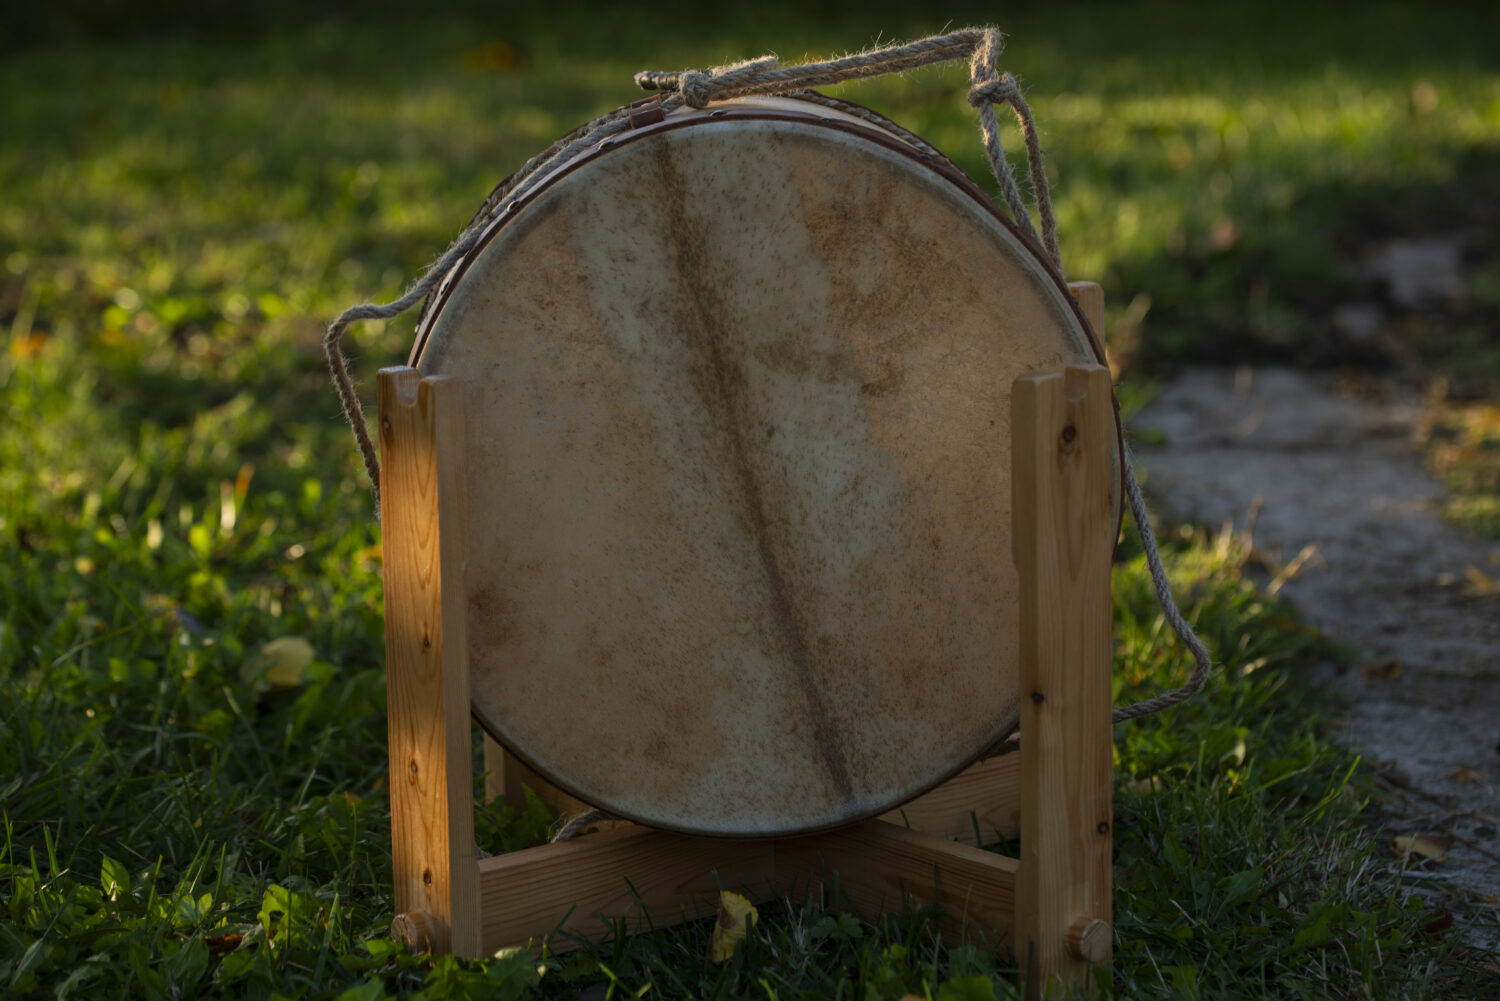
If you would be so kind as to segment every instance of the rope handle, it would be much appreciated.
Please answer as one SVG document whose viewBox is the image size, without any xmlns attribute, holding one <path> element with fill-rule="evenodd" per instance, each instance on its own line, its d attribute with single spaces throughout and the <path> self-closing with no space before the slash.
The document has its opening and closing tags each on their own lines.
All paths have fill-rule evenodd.
<svg viewBox="0 0 1500 1001">
<path fill-rule="evenodd" d="M 905 71 L 933 64 L 967 59 L 971 73 L 967 102 L 978 111 L 985 151 L 1003 199 L 1021 232 L 1041 244 L 1060 274 L 1063 270 L 1044 159 L 1032 112 L 1012 75 L 997 71 L 1004 35 L 995 27 L 971 27 L 901 45 L 888 46 L 835 59 L 782 67 L 773 55 L 710 69 L 639 72 L 633 80 L 643 90 L 663 92 L 659 108 L 664 115 L 684 106 L 702 110 L 710 101 L 749 96 L 796 95 L 810 88 Z M 489 223 L 532 189 L 551 168 L 561 168 L 597 144 L 631 128 L 632 107 L 609 112 L 576 129 L 527 162 L 489 197 L 482 209 L 439 258 L 399 298 L 384 304 L 365 303 L 345 309 L 329 326 L 323 338 L 324 351 L 344 415 L 356 439 L 379 508 L 379 459 L 340 343 L 352 323 L 398 316 L 424 300 L 459 260 L 471 250 Z M 1209 653 L 1175 605 L 1128 449 L 1122 457 L 1126 494 L 1136 522 L 1159 603 L 1167 622 L 1192 655 L 1195 667 L 1186 683 L 1176 690 L 1113 711 L 1114 723 L 1158 712 L 1187 700 L 1203 687 L 1212 665 Z M 1005 104 L 1014 114 L 1025 145 L 1028 176 L 1041 229 L 1039 235 L 1003 150 L 995 108 Z M 989 754 L 1004 753 L 1017 745 L 1013 740 L 990 749 Z"/>
</svg>

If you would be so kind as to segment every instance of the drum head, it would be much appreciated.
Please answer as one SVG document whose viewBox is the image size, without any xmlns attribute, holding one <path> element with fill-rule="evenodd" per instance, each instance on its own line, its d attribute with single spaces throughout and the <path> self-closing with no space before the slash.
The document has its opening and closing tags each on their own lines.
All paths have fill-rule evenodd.
<svg viewBox="0 0 1500 1001">
<path fill-rule="evenodd" d="M 1016 376 L 1102 357 L 1060 278 L 952 165 L 862 122 L 801 101 L 759 99 L 679 114 L 627 134 L 549 178 L 487 231 L 426 312 L 412 360 L 423 374 L 459 378 L 467 388 L 466 583 L 473 714 L 492 735 L 539 773 L 582 800 L 654 827 L 715 836 L 803 834 L 880 814 L 940 783 L 1016 727 L 1018 716 L 1018 581 L 1011 554 L 1010 387 Z"/>
</svg>

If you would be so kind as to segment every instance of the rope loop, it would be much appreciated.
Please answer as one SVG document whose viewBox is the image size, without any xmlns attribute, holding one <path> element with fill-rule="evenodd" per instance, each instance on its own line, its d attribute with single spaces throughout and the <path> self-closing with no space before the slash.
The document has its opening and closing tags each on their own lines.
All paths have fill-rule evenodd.
<svg viewBox="0 0 1500 1001">
<path fill-rule="evenodd" d="M 791 95 L 829 105 L 839 103 L 808 89 L 903 71 L 966 58 L 971 73 L 967 102 L 978 111 L 985 150 L 1003 199 L 1022 233 L 1039 242 L 1059 272 L 1063 272 L 1048 179 L 1035 120 L 1015 78 L 997 69 L 1005 37 L 995 27 L 972 27 L 902 45 L 888 46 L 835 59 L 783 67 L 774 55 L 705 70 L 638 72 L 633 80 L 640 89 L 667 92 L 659 107 L 664 115 L 684 106 L 702 110 L 712 101 L 755 95 Z M 379 459 L 340 343 L 349 326 L 362 320 L 394 318 L 424 300 L 476 242 L 487 225 L 555 168 L 561 168 L 597 144 L 630 128 L 629 108 L 612 111 L 582 126 L 527 162 L 495 192 L 456 240 L 400 297 L 386 304 L 359 304 L 343 311 L 327 329 L 322 346 L 342 407 L 356 440 L 376 497 L 378 518 Z M 1116 722 L 1156 712 L 1186 700 L 1201 688 L 1213 666 L 1207 650 L 1177 608 L 1162 564 L 1141 491 L 1127 453 L 1122 457 L 1126 489 L 1160 605 L 1173 630 L 1192 655 L 1196 666 L 1189 680 L 1178 690 L 1113 711 Z M 1026 149 L 1027 172 L 1041 231 L 1037 231 L 1001 143 L 995 106 L 1011 107 Z M 559 838 L 571 836 L 584 816 L 563 829 Z M 898 127 L 884 123 L 920 147 L 921 141 Z M 1013 740 L 997 752 L 1015 749 Z M 860 115 L 874 121 L 873 112 Z"/>
</svg>

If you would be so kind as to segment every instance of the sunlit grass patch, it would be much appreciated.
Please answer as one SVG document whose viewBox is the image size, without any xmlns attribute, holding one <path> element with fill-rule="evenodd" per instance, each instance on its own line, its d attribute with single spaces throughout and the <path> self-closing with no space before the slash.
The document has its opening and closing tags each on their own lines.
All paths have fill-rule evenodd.
<svg viewBox="0 0 1500 1001">
<path fill-rule="evenodd" d="M 1479 534 L 1493 538 L 1500 537 L 1500 407 L 1488 402 L 1452 404 L 1434 400 L 1429 409 L 1426 449 L 1430 466 L 1454 492 L 1444 510 L 1449 519 Z M 1487 563 L 1473 569 L 1482 577 L 1500 574 L 1500 567 Z"/>
</svg>

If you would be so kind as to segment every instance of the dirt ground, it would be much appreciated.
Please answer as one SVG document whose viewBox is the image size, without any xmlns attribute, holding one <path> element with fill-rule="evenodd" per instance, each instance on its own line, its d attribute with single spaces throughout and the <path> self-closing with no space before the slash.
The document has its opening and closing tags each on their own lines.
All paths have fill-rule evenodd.
<svg viewBox="0 0 1500 1001">
<path fill-rule="evenodd" d="M 1417 401 L 1389 388 L 1365 384 L 1358 393 L 1341 390 L 1335 379 L 1286 369 L 1191 369 L 1130 423 L 1152 445 L 1139 448 L 1147 495 L 1171 516 L 1243 530 L 1252 518 L 1254 545 L 1293 571 L 1279 592 L 1350 651 L 1344 659 L 1319 667 L 1319 679 L 1347 698 L 1346 738 L 1381 769 L 1379 815 L 1387 842 L 1406 835 L 1431 835 L 1404 859 L 1392 849 L 1389 865 L 1406 870 L 1406 883 L 1458 914 L 1458 932 L 1472 946 L 1500 948 L 1500 586 L 1500 544 L 1473 537 L 1446 523 L 1437 515 L 1445 489 L 1422 471 L 1414 442 L 1422 414 Z M 1451 840 L 1440 858 L 1422 858 Z"/>
</svg>

